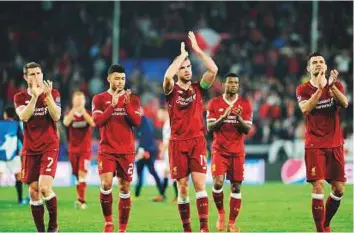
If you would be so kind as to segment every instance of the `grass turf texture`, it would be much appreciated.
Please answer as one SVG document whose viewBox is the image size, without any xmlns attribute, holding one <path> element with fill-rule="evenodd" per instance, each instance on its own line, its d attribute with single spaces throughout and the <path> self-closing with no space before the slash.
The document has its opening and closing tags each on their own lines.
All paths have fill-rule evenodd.
<svg viewBox="0 0 354 233">
<path fill-rule="evenodd" d="M 240 214 L 236 222 L 236 226 L 240 227 L 241 231 L 254 232 L 265 232 L 269 231 L 284 232 L 315 232 L 311 211 L 311 188 L 309 184 L 303 185 L 286 185 L 279 183 L 268 183 L 262 186 L 243 185 L 242 190 L 242 206 Z M 137 199 L 133 196 L 131 214 L 128 228 L 129 232 L 137 231 L 142 232 L 157 231 L 164 232 L 182 231 L 177 205 L 172 203 L 172 187 L 168 187 L 168 198 L 165 202 L 157 203 L 152 202 L 151 198 L 158 193 L 155 187 L 150 186 L 142 188 L 142 196 Z M 103 232 L 103 219 L 99 202 L 99 188 L 95 186 L 89 186 L 87 192 L 87 200 L 89 208 L 85 210 L 74 210 L 74 201 L 76 197 L 76 187 L 56 187 L 55 191 L 58 197 L 58 205 L 60 232 Z M 16 205 L 16 193 L 14 187 L 0 187 L 0 228 L 2 232 L 23 232 L 36 231 L 31 215 L 29 205 Z M 347 185 L 345 194 L 338 212 L 333 218 L 331 226 L 333 232 L 353 232 L 353 185 Z M 209 197 L 209 225 L 210 231 L 216 231 L 215 225 L 217 217 L 217 212 L 211 194 L 211 185 L 208 189 Z M 191 190 L 191 214 L 193 231 L 199 231 L 199 224 L 195 202 L 195 193 Z M 118 190 L 115 185 L 113 192 L 114 193 L 113 212 L 115 231 L 117 231 L 118 195 Z M 224 204 L 228 219 L 229 187 L 228 185 L 224 187 Z M 325 198 L 329 193 L 329 186 L 326 185 Z M 47 212 L 45 208 L 45 221 L 47 224 Z"/>
</svg>

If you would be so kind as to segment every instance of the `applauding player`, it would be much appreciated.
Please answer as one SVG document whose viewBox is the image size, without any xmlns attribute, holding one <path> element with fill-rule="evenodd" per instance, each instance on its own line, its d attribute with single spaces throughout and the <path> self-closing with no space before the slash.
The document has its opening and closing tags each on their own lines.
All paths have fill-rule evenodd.
<svg viewBox="0 0 354 233">
<path fill-rule="evenodd" d="M 225 89 L 224 94 L 211 100 L 208 107 L 207 122 L 208 131 L 213 132 L 212 159 L 213 193 L 213 197 L 219 214 L 216 226 L 218 231 L 224 230 L 225 224 L 225 214 L 223 202 L 223 185 L 226 172 L 227 178 L 231 183 L 230 206 L 230 211 L 228 225 L 228 232 L 238 232 L 240 229 L 235 227 L 235 221 L 241 208 L 241 193 L 240 188 L 243 180 L 245 155 L 244 142 L 244 135 L 248 133 L 251 128 L 252 122 L 252 108 L 250 102 L 238 95 L 239 87 L 239 79 L 237 75 L 233 73 L 229 73 L 224 78 L 224 83 Z"/>
<path fill-rule="evenodd" d="M 307 63 L 307 70 L 310 74 L 311 80 L 297 87 L 296 94 L 300 108 L 304 115 L 306 124 L 305 145 L 305 157 L 307 181 L 312 184 L 312 212 L 314 221 L 318 232 L 330 232 L 330 221 L 337 211 L 341 201 L 344 191 L 344 184 L 346 181 L 344 168 L 345 164 L 343 149 L 344 140 L 340 124 L 340 119 L 339 115 L 340 109 L 348 107 L 348 100 L 344 93 L 343 85 L 337 79 L 339 73 L 335 70 L 330 71 L 330 76 L 327 81 L 325 74 L 327 70 L 327 65 L 322 54 L 316 52 L 309 55 Z M 324 179 L 331 184 L 331 191 L 325 206 L 323 201 L 324 197 Z"/>
<path fill-rule="evenodd" d="M 188 36 L 194 51 L 206 66 L 207 70 L 200 81 L 192 82 L 192 72 L 191 63 L 188 57 L 188 53 L 183 42 L 181 44 L 181 53 L 173 62 L 166 71 L 163 84 L 163 89 L 166 96 L 167 106 L 170 118 L 171 126 L 171 133 L 169 147 L 169 156 L 170 168 L 172 179 L 176 179 L 178 183 L 178 208 L 185 233 L 191 231 L 189 195 L 188 192 L 188 177 L 190 173 L 196 192 L 197 206 L 200 223 L 200 229 L 203 233 L 209 231 L 208 226 L 208 198 L 205 185 L 207 168 L 206 149 L 206 141 L 204 137 L 206 132 L 203 120 L 203 92 L 211 86 L 214 82 L 218 69 L 213 60 L 201 50 L 197 43 L 195 36 L 193 32 L 189 32 Z M 174 78 L 176 74 L 179 80 L 175 83 Z"/>
<path fill-rule="evenodd" d="M 130 190 L 130 184 L 132 180 L 135 157 L 134 158 L 135 148 L 135 140 L 132 127 L 134 126 L 138 127 L 141 122 L 141 112 L 140 101 L 138 97 L 131 94 L 130 90 L 124 91 L 126 80 L 125 69 L 119 65 L 113 65 L 109 68 L 107 79 L 110 85 L 109 90 L 94 96 L 92 105 L 94 122 L 99 127 L 100 133 L 100 140 L 98 156 L 98 166 L 101 183 L 100 196 L 102 210 L 105 220 L 104 232 L 112 232 L 114 228 L 112 217 L 112 187 L 113 177 L 116 175 L 119 179 L 120 198 L 119 203 L 119 232 L 126 232 L 131 207 Z"/>
<path fill-rule="evenodd" d="M 90 112 L 85 109 L 85 97 L 83 92 L 78 91 L 74 93 L 72 99 L 72 108 L 69 112 L 64 118 L 63 124 L 68 128 L 68 146 L 69 158 L 72 168 L 72 173 L 76 176 L 77 184 L 77 196 L 76 207 L 80 209 L 86 209 L 87 207 L 85 196 L 86 186 L 86 175 L 88 168 L 90 164 L 91 150 L 91 127 L 95 126 L 93 119 Z"/>
<path fill-rule="evenodd" d="M 56 89 L 52 89 L 52 81 L 43 81 L 43 75 L 42 70 L 39 64 L 32 62 L 24 65 L 24 78 L 28 85 L 28 89 L 17 93 L 14 97 L 15 108 L 20 120 L 24 122 L 24 141 L 22 153 L 22 162 L 21 171 L 22 181 L 29 185 L 30 197 L 30 204 L 33 218 L 38 232 L 45 232 L 44 215 L 44 209 L 41 197 L 44 199 L 49 213 L 49 222 L 47 232 L 57 232 L 59 229 L 57 221 L 57 200 L 56 195 L 52 189 L 52 183 L 56 172 L 59 148 L 59 142 L 57 134 L 56 122 L 60 119 L 61 115 L 60 97 L 59 93 Z"/>
</svg>

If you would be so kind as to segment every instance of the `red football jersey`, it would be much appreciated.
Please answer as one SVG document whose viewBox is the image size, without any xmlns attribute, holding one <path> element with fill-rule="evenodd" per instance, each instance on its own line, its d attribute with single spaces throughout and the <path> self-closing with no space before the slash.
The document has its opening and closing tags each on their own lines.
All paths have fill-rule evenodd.
<svg viewBox="0 0 354 233">
<path fill-rule="evenodd" d="M 326 86 L 315 108 L 309 113 L 305 117 L 306 128 L 305 139 L 305 148 L 332 148 L 340 146 L 344 144 L 342 132 L 340 125 L 340 118 L 339 113 L 340 107 L 335 98 L 330 95 L 329 88 L 330 87 Z M 316 92 L 317 88 L 314 87 L 309 81 L 305 83 L 298 86 L 296 90 L 296 94 L 298 102 L 310 99 L 311 96 Z M 344 88 L 340 82 L 336 82 L 335 84 L 340 91 L 344 94 Z"/>
<path fill-rule="evenodd" d="M 135 126 L 139 126 L 141 122 L 141 112 L 140 101 L 138 97 L 132 94 L 130 102 L 125 108 L 124 103 L 124 94 L 119 99 L 118 103 L 115 108 L 111 105 L 112 95 L 106 91 L 93 97 L 92 111 L 95 124 L 99 127 L 100 133 L 100 137 L 99 152 L 111 154 L 131 154 L 135 153 L 135 139 L 132 127 Z"/>
<path fill-rule="evenodd" d="M 236 155 L 242 155 L 245 153 L 244 146 L 244 134 L 238 131 L 235 125 L 239 122 L 236 119 L 236 115 L 230 113 L 223 123 L 219 129 L 213 132 L 213 141 L 212 150 L 227 155 L 235 154 Z M 246 123 L 252 124 L 252 120 L 253 116 L 252 111 L 252 107 L 250 101 L 239 96 L 234 102 L 229 102 L 224 96 L 213 98 L 210 102 L 208 107 L 207 120 L 218 120 L 224 113 L 227 108 L 232 105 L 236 107 L 241 106 L 243 110 L 241 116 Z"/>
<path fill-rule="evenodd" d="M 84 119 L 83 115 L 75 113 L 72 121 L 68 127 L 68 151 L 72 153 L 89 152 L 91 151 L 91 142 L 92 144 L 91 135 L 91 128 L 87 121 Z M 91 111 L 87 111 L 89 115 L 91 115 Z"/>
<path fill-rule="evenodd" d="M 173 88 L 170 94 L 166 95 L 167 107 L 170 119 L 171 131 L 171 135 L 170 139 L 175 140 L 184 140 L 194 138 L 205 135 L 206 131 L 203 121 L 203 112 L 204 108 L 203 103 L 203 94 L 204 90 L 200 87 L 200 82 L 193 82 L 187 91 L 183 89 L 175 83 Z"/>
<path fill-rule="evenodd" d="M 41 94 L 38 98 L 35 109 L 33 114 L 27 122 L 23 122 L 24 124 L 24 131 L 23 154 L 26 155 L 37 154 L 46 152 L 50 151 L 54 151 L 59 149 L 59 139 L 58 141 L 56 122 L 54 122 L 49 113 L 47 106 L 44 104 L 45 94 Z M 26 106 L 32 98 L 28 90 L 24 90 L 16 94 L 14 98 L 15 107 Z M 52 89 L 52 95 L 54 100 L 57 105 L 60 106 L 60 94 L 56 89 Z"/>
</svg>

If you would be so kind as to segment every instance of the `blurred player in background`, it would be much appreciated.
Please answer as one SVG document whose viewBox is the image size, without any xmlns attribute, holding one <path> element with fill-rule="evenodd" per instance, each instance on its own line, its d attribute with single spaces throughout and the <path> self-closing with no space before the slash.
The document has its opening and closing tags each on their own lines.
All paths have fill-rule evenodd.
<svg viewBox="0 0 354 233">
<path fill-rule="evenodd" d="M 170 122 L 169 118 L 168 113 L 165 109 L 160 109 L 158 113 L 158 116 L 159 120 L 163 122 L 162 133 L 162 150 L 161 148 L 163 158 L 165 163 L 164 175 L 163 188 L 163 196 L 166 197 L 166 192 L 168 185 L 169 177 L 170 173 L 169 162 L 169 156 L 168 151 L 169 141 L 171 133 Z M 178 193 L 177 186 L 177 181 L 175 180 L 173 181 L 173 185 L 175 196 L 173 200 L 171 201 L 176 202 L 177 202 Z"/>
<path fill-rule="evenodd" d="M 99 127 L 100 133 L 100 140 L 98 156 L 98 166 L 101 183 L 100 191 L 100 197 L 102 210 L 105 220 L 104 232 L 112 232 L 114 228 L 112 217 L 112 187 L 113 177 L 117 176 L 119 179 L 120 198 L 119 203 L 119 232 L 126 232 L 131 206 L 130 189 L 130 185 L 133 176 L 135 147 L 135 139 L 132 126 L 139 127 L 141 122 L 140 101 L 138 97 L 131 94 L 130 90 L 125 91 L 126 78 L 125 69 L 119 65 L 113 65 L 109 68 L 107 79 L 110 86 L 108 90 L 93 97 L 92 111 L 95 124 Z"/>
<path fill-rule="evenodd" d="M 57 134 L 56 122 L 60 119 L 61 115 L 60 95 L 58 91 L 52 88 L 52 81 L 43 81 L 43 75 L 41 67 L 39 64 L 32 62 L 24 65 L 24 78 L 28 85 L 27 89 L 16 94 L 14 97 L 15 108 L 20 120 L 24 122 L 24 141 L 22 153 L 22 158 L 21 177 L 23 182 L 29 184 L 30 196 L 30 204 L 33 218 L 38 231 L 45 232 L 44 215 L 44 209 L 41 197 L 44 199 L 49 213 L 49 220 L 47 232 L 57 232 L 59 228 L 57 221 L 57 198 L 52 188 L 53 179 L 56 172 L 59 149 L 59 142 Z"/>
<path fill-rule="evenodd" d="M 312 212 L 314 221 L 318 232 L 330 232 L 330 221 L 337 211 L 341 201 L 344 191 L 344 184 L 346 180 L 344 167 L 345 165 L 343 149 L 344 140 L 340 123 L 340 108 L 348 108 L 348 100 L 344 93 L 344 87 L 338 80 L 338 74 L 337 70 L 331 70 L 328 80 L 325 75 L 327 70 L 327 65 L 323 55 L 320 53 L 316 52 L 309 55 L 307 63 L 307 70 L 310 74 L 311 80 L 298 86 L 296 90 L 296 94 L 300 108 L 304 115 L 306 124 L 305 145 L 305 157 L 307 181 L 312 184 Z M 324 206 L 324 182 L 325 180 L 331 184 L 331 191 Z"/>
<path fill-rule="evenodd" d="M 188 53 L 185 49 L 184 41 L 181 44 L 181 54 L 175 58 L 173 62 L 166 71 L 163 84 L 163 89 L 166 96 L 167 106 L 170 118 L 171 128 L 171 135 L 169 145 L 169 158 L 171 175 L 172 179 L 176 179 L 178 184 L 178 208 L 185 233 L 191 231 L 188 185 L 189 174 L 191 174 L 192 179 L 196 193 L 197 206 L 200 223 L 200 229 L 203 233 L 209 231 L 208 226 L 208 197 L 206 189 L 206 174 L 207 170 L 206 145 L 205 135 L 206 131 L 203 121 L 203 110 L 204 112 L 203 100 L 204 92 L 214 83 L 218 68 L 212 59 L 201 50 L 197 43 L 195 36 L 193 32 L 189 32 L 188 36 L 194 51 L 206 66 L 207 70 L 200 81 L 192 82 L 192 72 L 191 63 L 188 57 Z M 179 80 L 175 83 L 174 78 L 176 74 Z"/>
<path fill-rule="evenodd" d="M 72 171 L 76 178 L 77 184 L 77 201 L 75 202 L 77 209 L 86 209 L 87 207 L 85 196 L 86 188 L 86 177 L 88 169 L 90 165 L 92 139 L 91 138 L 91 127 L 94 127 L 95 125 L 91 116 L 91 112 L 85 109 L 85 102 L 86 104 L 85 96 L 83 92 L 78 91 L 73 93 L 72 102 L 72 108 L 64 118 L 63 122 L 66 127 L 68 127 L 68 147 L 69 159 L 72 167 Z"/>
<path fill-rule="evenodd" d="M 142 110 L 141 125 L 137 128 L 138 148 L 136 157 L 137 159 L 136 168 L 138 177 L 135 190 L 135 196 L 139 197 L 141 192 L 143 177 L 143 170 L 145 166 L 147 166 L 150 174 L 152 175 L 155 181 L 159 194 L 152 200 L 158 202 L 165 200 L 160 179 L 155 169 L 154 165 L 156 158 L 158 154 L 158 148 L 156 143 L 155 134 L 155 127 L 151 119 L 143 114 Z"/>
<path fill-rule="evenodd" d="M 218 231 L 223 231 L 225 227 L 225 212 L 223 202 L 223 186 L 225 178 L 225 172 L 227 175 L 227 179 L 231 181 L 230 210 L 227 232 L 238 232 L 241 230 L 235 227 L 235 221 L 241 208 L 241 184 L 244 178 L 244 166 L 245 158 L 244 135 L 248 133 L 252 125 L 252 109 L 250 101 L 238 95 L 239 89 L 239 77 L 233 73 L 227 73 L 223 80 L 225 89 L 223 95 L 210 100 L 207 117 L 207 125 L 208 131 L 213 132 L 212 159 L 213 193 L 214 201 L 218 211 L 218 218 L 216 226 Z"/>
<path fill-rule="evenodd" d="M 24 203 L 23 198 L 23 187 L 21 179 L 21 153 L 23 142 L 23 128 L 22 124 L 18 120 L 15 109 L 14 107 L 6 107 L 3 114 L 3 118 L 5 121 L 9 121 L 16 122 L 17 124 L 17 136 L 16 134 L 17 140 L 16 149 L 14 148 L 15 153 L 14 154 L 15 156 L 9 160 L 4 161 L 0 161 L 0 181 L 5 170 L 9 170 L 10 174 L 14 175 L 15 179 L 15 186 L 17 194 L 17 201 L 20 205 Z"/>
</svg>

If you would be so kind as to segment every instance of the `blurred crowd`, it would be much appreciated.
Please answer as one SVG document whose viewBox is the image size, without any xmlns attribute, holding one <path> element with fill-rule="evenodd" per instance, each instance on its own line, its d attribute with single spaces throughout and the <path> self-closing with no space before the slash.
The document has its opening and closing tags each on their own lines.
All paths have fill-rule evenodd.
<svg viewBox="0 0 354 233">
<path fill-rule="evenodd" d="M 247 143 L 268 143 L 276 139 L 293 139 L 303 137 L 304 128 L 303 119 L 296 102 L 295 93 L 296 86 L 309 79 L 306 73 L 306 59 L 311 50 L 311 30 L 312 2 L 184 2 L 120 2 L 120 48 L 118 52 L 121 60 L 128 58 L 134 58 L 138 60 L 152 58 L 167 58 L 172 60 L 179 52 L 179 44 L 189 30 L 209 29 L 225 35 L 213 56 L 219 68 L 219 77 L 209 92 L 208 99 L 222 93 L 221 77 L 228 72 L 235 72 L 240 76 L 241 93 L 252 101 L 254 113 L 254 125 L 248 137 Z M 0 21 L 2 28 L 0 38 L 1 51 L 0 56 L 0 113 L 4 106 L 12 104 L 14 94 L 20 90 L 26 88 L 22 72 L 23 65 L 29 61 L 39 62 L 43 67 L 44 77 L 54 81 L 54 86 L 61 92 L 63 112 L 69 110 L 71 99 L 71 93 L 76 90 L 81 90 L 87 95 L 89 108 L 92 96 L 107 89 L 106 72 L 111 63 L 112 49 L 113 2 L 61 2 L 44 1 L 40 2 L 1 2 Z M 353 2 L 335 2 L 319 2 L 319 21 L 318 50 L 325 55 L 329 69 L 337 69 L 350 101 L 350 107 L 342 112 L 342 121 L 345 136 L 352 134 L 353 112 L 353 29 Z M 164 98 L 161 86 L 161 77 L 145 77 L 138 64 L 128 79 L 128 86 L 141 98 L 145 114 L 152 118 L 158 129 L 162 127 L 156 116 L 158 109 L 164 107 Z M 194 65 L 194 77 L 200 77 L 203 71 L 199 65 Z"/>
</svg>

